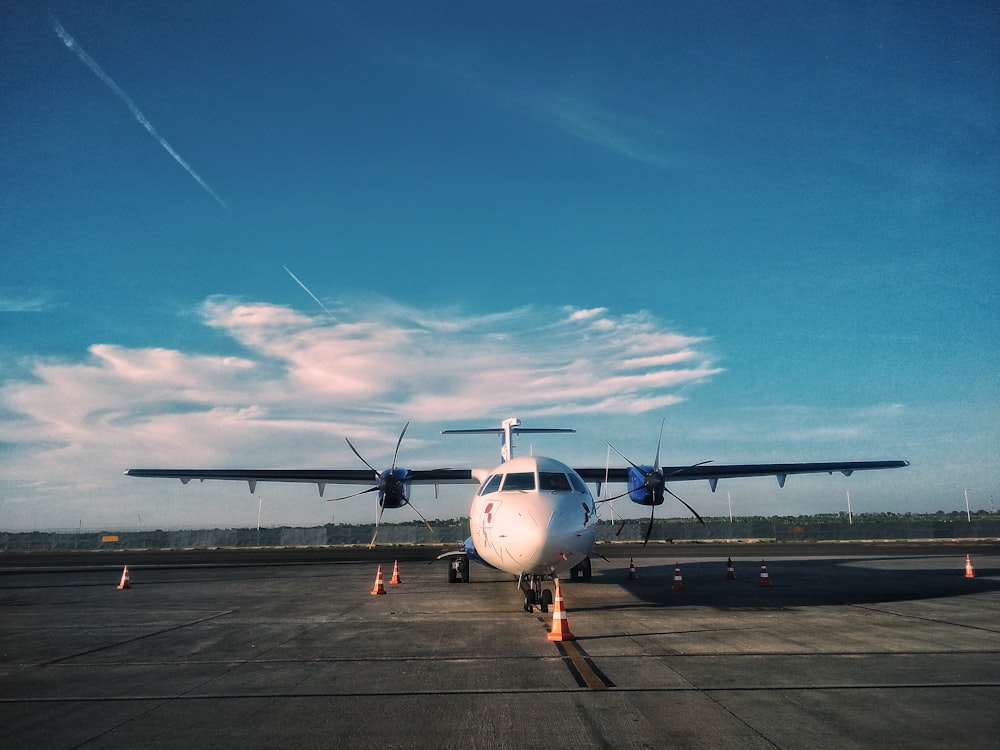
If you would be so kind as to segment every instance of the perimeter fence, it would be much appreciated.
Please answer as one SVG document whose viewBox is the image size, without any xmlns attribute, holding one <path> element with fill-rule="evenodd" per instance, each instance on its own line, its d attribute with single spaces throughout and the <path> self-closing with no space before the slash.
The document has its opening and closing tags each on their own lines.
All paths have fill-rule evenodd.
<svg viewBox="0 0 1000 750">
<path fill-rule="evenodd" d="M 315 527 L 294 527 L 181 530 L 114 530 L 66 532 L 0 532 L 0 551 L 11 551 L 155 549 L 357 546 L 370 544 L 375 525 L 330 525 Z M 951 539 L 1000 539 L 1000 517 L 971 520 L 946 518 L 938 520 L 905 520 L 856 523 L 840 522 L 792 522 L 770 519 L 725 521 L 713 520 L 703 525 L 693 521 L 655 521 L 650 538 L 651 543 L 680 543 L 770 540 L 784 542 Z M 468 521 L 462 520 L 435 524 L 433 533 L 422 525 L 384 524 L 379 527 L 378 542 L 382 545 L 459 545 L 469 536 Z M 644 539 L 647 525 L 644 521 L 629 521 L 623 525 L 603 523 L 597 525 L 599 543 L 634 542 Z"/>
</svg>

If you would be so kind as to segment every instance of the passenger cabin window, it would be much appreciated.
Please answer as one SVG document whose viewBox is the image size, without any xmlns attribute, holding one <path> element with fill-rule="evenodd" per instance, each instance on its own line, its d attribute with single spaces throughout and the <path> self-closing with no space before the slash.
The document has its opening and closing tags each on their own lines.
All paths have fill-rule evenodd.
<svg viewBox="0 0 1000 750">
<path fill-rule="evenodd" d="M 544 491 L 567 492 L 571 491 L 571 486 L 566 474 L 559 472 L 539 472 L 539 479 L 540 489 Z"/>
<path fill-rule="evenodd" d="M 478 494 L 483 495 L 498 492 L 503 475 L 497 474 L 491 476 L 483 486 Z"/>
<path fill-rule="evenodd" d="M 519 472 L 507 474 L 503 486 L 504 491 L 535 491 L 535 474 L 532 472 Z"/>
</svg>

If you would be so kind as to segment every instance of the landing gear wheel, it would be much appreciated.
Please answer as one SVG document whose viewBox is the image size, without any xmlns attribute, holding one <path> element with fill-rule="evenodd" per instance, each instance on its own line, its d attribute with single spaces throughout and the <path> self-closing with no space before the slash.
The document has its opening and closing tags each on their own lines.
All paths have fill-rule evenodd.
<svg viewBox="0 0 1000 750">
<path fill-rule="evenodd" d="M 592 565 L 589 557 L 583 560 L 577 565 L 572 568 L 570 572 L 570 576 L 571 580 L 580 580 L 584 582 L 590 582 L 592 579 Z"/>
<path fill-rule="evenodd" d="M 540 608 L 541 613 L 547 613 L 550 607 L 553 603 L 553 593 L 551 589 L 544 589 L 542 592 Z"/>
<path fill-rule="evenodd" d="M 523 591 L 524 597 L 524 611 L 530 613 L 533 609 L 536 603 L 536 599 L 534 591 L 530 589 L 526 589 Z"/>
<path fill-rule="evenodd" d="M 469 583 L 469 562 L 467 556 L 458 556 L 450 560 L 448 570 L 448 583 Z"/>
</svg>

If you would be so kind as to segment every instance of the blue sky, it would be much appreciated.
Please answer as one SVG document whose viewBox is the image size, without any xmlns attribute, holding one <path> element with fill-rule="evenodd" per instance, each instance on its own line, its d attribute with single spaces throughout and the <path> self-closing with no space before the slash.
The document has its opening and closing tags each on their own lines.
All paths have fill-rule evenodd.
<svg viewBox="0 0 1000 750">
<path fill-rule="evenodd" d="M 840 477 L 793 477 L 781 492 L 770 479 L 674 487 L 705 515 L 724 515 L 730 491 L 737 514 L 844 511 L 847 489 L 855 512 L 963 510 L 965 488 L 975 511 L 1000 498 L 998 239 L 1000 235 L 1000 13 L 992 3 L 503 3 L 87 3 L 0 7 L 0 248 L 0 528 L 252 526 L 261 500 L 265 525 L 367 520 L 374 514 L 367 500 L 325 504 L 309 486 L 188 485 L 122 478 L 127 466 L 343 467 L 356 465 L 345 435 L 375 464 L 389 460 L 402 423 L 411 420 L 402 463 L 421 467 L 493 464 L 494 442 L 440 436 L 440 429 L 492 425 L 516 415 L 527 425 L 576 427 L 578 434 L 535 441 L 534 449 L 580 465 L 603 465 L 609 440 L 636 460 L 651 461 L 662 419 L 665 463 L 907 458 L 910 469 Z M 413 500 L 429 518 L 465 514 L 463 493 L 422 491 Z M 285 272 L 287 266 L 330 313 Z"/>
</svg>

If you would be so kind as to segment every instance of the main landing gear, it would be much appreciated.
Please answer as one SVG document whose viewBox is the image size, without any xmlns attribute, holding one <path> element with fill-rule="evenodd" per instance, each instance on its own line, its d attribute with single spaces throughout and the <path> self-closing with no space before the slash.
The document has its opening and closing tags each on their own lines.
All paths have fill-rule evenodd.
<svg viewBox="0 0 1000 750">
<path fill-rule="evenodd" d="M 570 571 L 570 580 L 576 581 L 589 582 L 592 580 L 592 566 L 590 558 L 588 557 L 583 559 L 580 563 L 573 567 Z"/>
<path fill-rule="evenodd" d="M 456 555 L 449 560 L 448 579 L 448 583 L 468 583 L 470 579 L 469 574 L 469 559 L 467 555 Z"/>
</svg>

